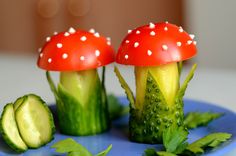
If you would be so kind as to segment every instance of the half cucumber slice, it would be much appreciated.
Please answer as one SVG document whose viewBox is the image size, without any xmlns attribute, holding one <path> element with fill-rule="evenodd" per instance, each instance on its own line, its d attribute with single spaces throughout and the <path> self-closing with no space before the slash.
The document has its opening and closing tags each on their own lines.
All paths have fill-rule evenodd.
<svg viewBox="0 0 236 156">
<path fill-rule="evenodd" d="M 24 96 L 23 101 L 22 99 L 18 99 L 14 105 L 15 109 L 15 116 L 16 122 L 18 126 L 19 131 L 22 138 L 29 148 L 37 148 L 49 142 L 53 139 L 53 135 L 55 132 L 55 128 L 53 120 L 53 117 L 49 109 L 45 103 L 40 97 L 33 94 L 29 94 Z"/>
<path fill-rule="evenodd" d="M 1 133 L 3 137 L 3 138 L 8 145 L 17 152 L 23 152 L 27 150 L 28 148 L 24 141 L 22 139 L 19 133 L 15 119 L 15 117 L 13 105 L 14 104 L 10 103 L 5 106 L 1 117 L 0 124 Z"/>
</svg>

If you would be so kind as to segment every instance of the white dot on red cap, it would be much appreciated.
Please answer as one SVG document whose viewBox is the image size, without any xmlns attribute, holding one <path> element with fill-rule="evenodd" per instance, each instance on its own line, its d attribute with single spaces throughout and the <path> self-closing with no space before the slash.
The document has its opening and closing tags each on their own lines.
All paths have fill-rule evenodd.
<svg viewBox="0 0 236 156">
<path fill-rule="evenodd" d="M 43 53 L 40 53 L 40 58 L 44 57 L 43 56 Z"/>
<path fill-rule="evenodd" d="M 51 63 L 52 61 L 52 59 L 50 57 L 48 60 L 48 63 Z"/>
<path fill-rule="evenodd" d="M 55 30 L 54 35 L 57 35 L 59 33 L 57 32 Z"/>
<path fill-rule="evenodd" d="M 49 37 L 47 37 L 46 40 L 48 42 L 52 39 Z"/>
<path fill-rule="evenodd" d="M 95 50 L 95 55 L 98 57 L 100 55 L 100 51 L 99 50 Z"/>
<path fill-rule="evenodd" d="M 166 45 L 162 45 L 162 49 L 166 51 L 167 49 L 168 51 L 168 46 Z"/>
<path fill-rule="evenodd" d="M 97 31 L 94 35 L 96 37 L 100 37 L 100 35 Z"/>
<path fill-rule="evenodd" d="M 107 41 L 107 45 L 111 45 L 111 42 L 109 41 Z"/>
<path fill-rule="evenodd" d="M 134 45 L 135 48 L 139 46 L 139 43 L 137 42 L 135 42 Z"/>
<path fill-rule="evenodd" d="M 191 39 L 194 39 L 195 35 L 193 34 L 191 34 L 189 35 Z"/>
<path fill-rule="evenodd" d="M 77 31 L 73 28 L 71 26 L 69 29 L 69 33 L 73 34 L 74 33 Z"/>
<path fill-rule="evenodd" d="M 155 29 L 155 23 L 154 25 L 151 21 L 149 24 L 149 28 L 153 29 L 154 27 Z"/>
<path fill-rule="evenodd" d="M 188 40 L 187 43 L 187 44 L 191 44 L 193 41 L 192 40 Z"/>
<path fill-rule="evenodd" d="M 166 31 L 168 31 L 168 27 L 165 26 L 164 29 Z"/>
<path fill-rule="evenodd" d="M 180 25 L 179 30 L 179 32 L 183 32 L 183 29 Z"/>
<path fill-rule="evenodd" d="M 150 34 L 151 36 L 155 36 L 156 33 L 153 31 L 151 31 Z"/>
<path fill-rule="evenodd" d="M 129 57 L 126 53 L 125 58 L 126 59 L 130 58 Z"/>
<path fill-rule="evenodd" d="M 130 34 L 132 31 L 133 30 L 128 30 L 128 34 Z"/>
<path fill-rule="evenodd" d="M 86 41 L 87 37 L 85 36 L 83 36 L 79 39 L 82 41 Z"/>
<path fill-rule="evenodd" d="M 111 38 L 109 37 L 105 38 L 109 41 L 111 41 Z"/>
<path fill-rule="evenodd" d="M 91 33 L 95 33 L 95 29 L 92 28 L 88 31 Z"/>
<path fill-rule="evenodd" d="M 129 40 L 125 40 L 125 43 L 129 43 L 130 41 Z"/>
<path fill-rule="evenodd" d="M 62 48 L 63 44 L 62 46 L 62 43 L 57 43 L 57 48 Z"/>
<path fill-rule="evenodd" d="M 166 21 L 164 22 L 167 24 L 170 22 Z"/>
<path fill-rule="evenodd" d="M 68 54 L 66 53 L 65 52 L 62 56 L 63 60 L 64 59 L 68 58 Z"/>
<path fill-rule="evenodd" d="M 140 34 L 140 31 L 138 30 L 137 29 L 136 34 Z"/>
<path fill-rule="evenodd" d="M 66 33 L 65 31 L 64 36 L 69 36 L 70 35 L 67 31 Z"/>
<path fill-rule="evenodd" d="M 85 60 L 85 57 L 84 56 L 80 56 L 80 60 L 83 61 Z"/>
<path fill-rule="evenodd" d="M 149 56 L 153 55 L 152 54 L 152 51 L 151 50 L 147 50 L 148 57 Z"/>
<path fill-rule="evenodd" d="M 42 48 L 38 48 L 38 52 L 41 52 Z"/>
<path fill-rule="evenodd" d="M 197 43 L 197 41 L 193 41 L 193 44 L 196 45 Z"/>
<path fill-rule="evenodd" d="M 180 42 L 178 42 L 176 43 L 179 48 L 182 44 L 181 42 Z"/>
</svg>

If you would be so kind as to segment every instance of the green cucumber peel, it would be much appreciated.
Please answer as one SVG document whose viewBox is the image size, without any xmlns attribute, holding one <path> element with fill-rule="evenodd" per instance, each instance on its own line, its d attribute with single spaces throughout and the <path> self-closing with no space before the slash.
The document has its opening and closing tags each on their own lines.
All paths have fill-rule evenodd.
<svg viewBox="0 0 236 156">
<path fill-rule="evenodd" d="M 106 67 L 104 65 L 102 68 L 102 85 L 104 88 L 105 90 L 105 77 Z"/>
<path fill-rule="evenodd" d="M 106 114 L 108 114 L 109 115 L 109 119 L 110 118 L 109 109 L 108 111 L 109 108 L 109 106 L 107 94 L 105 84 L 105 78 L 106 68 L 104 65 L 102 68 L 102 83 L 101 81 L 102 89 L 102 103 L 103 103 L 108 107 L 107 111 L 106 109 Z"/>
<path fill-rule="evenodd" d="M 166 102 L 164 96 L 161 91 L 159 86 L 150 72 L 148 72 L 147 79 L 146 87 L 145 96 L 144 102 L 142 110 L 132 109 L 131 108 L 130 115 L 130 123 L 129 121 L 130 127 L 130 134 L 131 140 L 139 142 L 154 143 L 162 143 L 163 136 L 163 131 L 165 131 L 167 127 L 182 125 L 182 117 L 181 115 L 182 107 L 173 107 L 169 107 Z M 178 106 L 178 103 L 174 105 Z M 178 114 L 178 116 L 175 115 Z"/>
<path fill-rule="evenodd" d="M 14 103 L 14 110 L 16 110 L 24 101 L 27 97 L 28 96 L 21 96 L 23 97 L 19 97 Z"/>
<path fill-rule="evenodd" d="M 9 103 L 4 106 L 3 111 L 1 115 L 0 122 L 0 132 L 3 139 L 15 152 L 20 153 L 25 152 L 28 148 L 26 144 L 20 135 L 20 133 L 18 129 L 17 124 L 15 120 L 15 114 L 13 106 L 13 103 Z"/>
<path fill-rule="evenodd" d="M 189 83 L 193 77 L 194 75 L 194 73 L 197 67 L 197 64 L 194 64 L 191 69 L 185 80 L 179 90 L 176 97 L 178 99 L 183 99 L 185 92 Z"/>
<path fill-rule="evenodd" d="M 109 113 L 107 107 L 107 103 L 104 103 L 102 96 L 103 96 L 102 87 L 99 83 L 95 83 L 94 90 L 87 96 L 90 96 L 89 100 L 84 104 L 83 105 L 69 92 L 59 83 L 58 86 L 58 95 L 61 100 L 60 99 L 61 103 L 57 103 L 57 107 L 59 120 L 60 129 L 63 133 L 73 135 L 88 135 L 100 133 L 106 130 L 110 127 Z"/>
<path fill-rule="evenodd" d="M 20 134 L 22 138 L 29 148 L 38 148 L 48 143 L 52 140 L 54 139 L 54 134 L 56 131 L 52 114 L 46 103 L 37 95 L 33 94 L 27 94 L 22 97 L 23 100 L 19 106 L 18 105 L 19 97 L 14 104 L 15 116 L 16 121 Z"/>
<path fill-rule="evenodd" d="M 57 101 L 60 101 L 60 98 L 59 98 L 57 90 L 54 83 L 52 79 L 49 71 L 46 71 L 46 77 L 51 90 L 53 92 L 54 96 Z"/>
<path fill-rule="evenodd" d="M 125 80 L 121 74 L 118 68 L 115 66 L 114 69 L 114 71 L 120 83 L 122 88 L 124 89 L 128 99 L 132 108 L 135 108 L 134 102 L 135 100 L 133 93 L 130 88 L 128 84 L 127 84 Z"/>
<path fill-rule="evenodd" d="M 181 75 L 183 66 L 183 62 L 182 61 L 177 63 L 178 67 L 179 77 Z"/>
<path fill-rule="evenodd" d="M 79 80 L 76 79 L 77 73 L 68 73 L 69 77 L 65 74 L 63 78 L 63 81 L 67 87 L 71 87 L 71 85 L 65 80 L 69 79 L 76 80 L 70 83 L 78 84 L 76 83 L 81 83 L 82 81 L 86 81 L 86 78 L 81 76 L 87 76 L 92 81 L 82 84 L 88 84 L 88 86 L 84 85 L 81 90 L 76 88 L 70 88 L 65 88 L 62 83 L 59 83 L 57 89 L 55 86 L 49 72 L 47 70 L 46 74 L 48 82 L 53 93 L 55 97 L 57 105 L 57 113 L 59 120 L 59 126 L 62 133 L 73 135 L 88 135 L 100 133 L 108 129 L 109 129 L 110 125 L 109 114 L 107 106 L 107 102 L 105 88 L 104 83 L 102 86 L 96 70 L 95 72 L 91 71 L 84 71 L 78 75 Z M 96 78 L 92 78 L 92 74 L 96 74 Z M 85 95 L 85 91 L 82 89 L 86 89 L 86 97 L 80 95 Z M 70 91 L 71 89 L 75 92 L 72 93 Z M 76 97 L 77 94 L 81 98 Z M 103 80 L 106 79 L 104 75 Z M 103 71 L 105 75 L 105 70 L 103 70 Z"/>
</svg>

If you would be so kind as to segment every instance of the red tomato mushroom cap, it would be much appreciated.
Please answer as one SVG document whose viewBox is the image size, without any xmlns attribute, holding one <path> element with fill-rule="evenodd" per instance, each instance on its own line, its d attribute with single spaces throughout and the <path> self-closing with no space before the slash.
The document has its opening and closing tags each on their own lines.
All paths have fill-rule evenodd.
<svg viewBox="0 0 236 156">
<path fill-rule="evenodd" d="M 75 30 L 72 28 L 67 32 L 62 32 L 56 35 L 46 38 L 47 42 L 42 49 L 39 56 L 37 64 L 40 68 L 50 71 L 76 71 L 92 69 L 107 65 L 115 61 L 115 53 L 113 49 L 110 45 L 110 40 L 105 38 L 101 36 L 97 33 L 80 30 Z"/>
<path fill-rule="evenodd" d="M 177 62 L 189 59 L 196 55 L 197 51 L 196 45 L 196 41 L 193 40 L 194 36 L 185 32 L 182 28 L 175 25 L 166 22 L 162 23 L 157 23 L 155 24 L 151 23 L 147 25 L 139 27 L 138 28 L 128 32 L 128 34 L 122 42 L 116 56 L 116 62 L 120 64 L 139 66 L 156 66 L 165 64 L 173 62 Z"/>
</svg>

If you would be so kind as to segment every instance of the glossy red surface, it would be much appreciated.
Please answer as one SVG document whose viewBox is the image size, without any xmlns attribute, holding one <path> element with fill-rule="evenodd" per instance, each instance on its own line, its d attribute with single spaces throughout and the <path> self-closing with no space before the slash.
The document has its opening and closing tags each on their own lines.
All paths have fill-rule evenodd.
<svg viewBox="0 0 236 156">
<path fill-rule="evenodd" d="M 179 27 L 175 25 L 167 23 L 157 23 L 155 24 L 151 23 L 148 25 L 142 26 L 133 30 L 125 37 L 121 44 L 116 57 L 116 62 L 120 64 L 140 66 L 156 66 L 173 62 L 177 62 L 189 59 L 196 55 L 197 51 L 196 47 L 196 43 L 187 32 L 183 31 L 182 27 Z"/>
<path fill-rule="evenodd" d="M 41 51 L 39 55 L 38 61 L 37 63 L 39 67 L 46 70 L 55 71 L 75 71 L 86 70 L 104 66 L 111 63 L 115 61 L 115 53 L 113 49 L 110 45 L 110 41 L 96 33 L 92 33 L 85 31 L 81 30 L 77 30 L 74 32 L 62 32 L 56 35 L 51 37 L 49 41 L 45 44 Z"/>
</svg>

